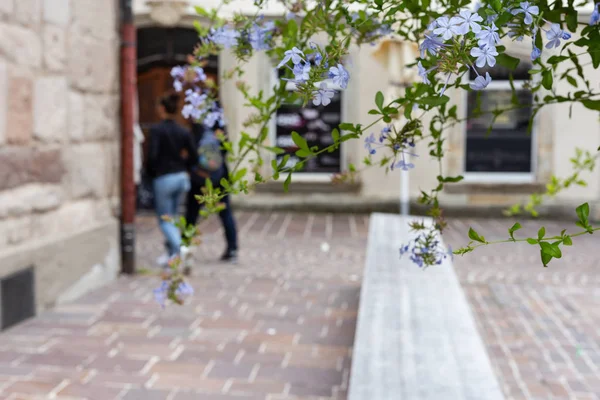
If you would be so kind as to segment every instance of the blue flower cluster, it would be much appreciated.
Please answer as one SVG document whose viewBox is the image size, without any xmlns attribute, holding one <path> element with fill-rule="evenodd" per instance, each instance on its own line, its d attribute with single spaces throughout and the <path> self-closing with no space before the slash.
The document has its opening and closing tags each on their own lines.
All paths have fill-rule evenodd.
<svg viewBox="0 0 600 400">
<path fill-rule="evenodd" d="M 186 119 L 201 120 L 205 126 L 211 127 L 218 122 L 221 127 L 224 126 L 224 116 L 222 108 L 218 106 L 215 100 L 210 97 L 207 90 L 199 87 L 199 84 L 206 81 L 207 77 L 202 67 L 187 67 L 177 66 L 171 69 L 171 75 L 174 80 L 173 86 L 177 92 L 182 91 L 185 84 L 192 86 L 185 91 L 185 103 L 182 110 L 182 114 Z"/>
<path fill-rule="evenodd" d="M 174 283 L 169 280 L 163 280 L 160 287 L 153 290 L 153 293 L 156 301 L 164 308 L 166 305 L 166 301 L 169 297 L 169 293 L 171 289 L 171 287 Z M 177 282 L 177 287 L 174 292 L 175 297 L 179 303 L 183 302 L 185 297 L 193 295 L 194 291 L 193 287 L 188 283 L 180 280 L 178 284 Z"/>
<path fill-rule="evenodd" d="M 326 83 L 323 79 L 330 79 L 332 83 L 342 89 L 346 89 L 350 78 L 349 73 L 340 62 L 335 66 L 329 67 L 327 57 L 324 58 L 322 53 L 314 43 L 310 43 L 310 47 L 315 51 L 308 56 L 301 50 L 295 47 L 284 52 L 284 56 L 277 68 L 287 67 L 294 75 L 294 79 L 282 78 L 285 80 L 298 84 L 305 84 L 311 80 L 311 72 L 313 68 L 311 65 L 311 60 L 318 67 L 329 68 L 325 76 L 312 77 L 318 81 L 318 89 L 313 91 L 312 103 L 317 106 L 321 105 L 326 106 L 330 103 L 335 94 L 335 90 Z M 291 60 L 293 67 L 289 65 Z"/>
<path fill-rule="evenodd" d="M 438 238 L 439 233 L 432 231 L 419 234 L 414 240 L 401 246 L 399 250 L 401 258 L 406 254 L 410 254 L 409 258 L 413 262 L 420 268 L 435 265 L 440 265 L 443 261 L 449 257 L 452 258 L 453 254 L 451 246 L 444 248 Z"/>
<path fill-rule="evenodd" d="M 394 139 L 390 134 L 393 130 L 389 127 L 384 127 L 377 138 L 374 133 L 372 133 L 364 139 L 365 147 L 369 152 L 370 156 L 376 154 L 378 149 L 386 148 L 390 148 L 393 154 L 390 166 L 390 171 L 398 168 L 406 171 L 415 168 L 414 164 L 407 161 L 407 156 L 411 156 L 418 157 L 418 155 L 408 151 L 409 148 L 414 148 L 415 144 L 413 140 L 403 139 L 398 144 L 398 140 L 392 140 Z"/>
<path fill-rule="evenodd" d="M 482 16 L 469 10 L 461 10 L 459 15 L 450 18 L 445 16 L 439 17 L 428 26 L 429 33 L 425 34 L 425 38 L 420 45 L 420 51 L 421 59 L 425 59 L 426 54 L 440 58 L 432 68 L 426 69 L 420 60 L 417 65 L 419 75 L 425 83 L 430 84 L 430 73 L 436 70 L 443 69 L 447 74 L 446 82 L 442 89 L 440 94 L 444 93 L 456 65 L 448 65 L 449 63 L 456 64 L 456 60 L 462 60 L 461 54 L 452 54 L 458 48 L 468 50 L 468 54 L 474 59 L 474 64 L 468 61 L 467 66 L 473 70 L 478 77 L 469 85 L 474 90 L 483 90 L 490 84 L 492 80 L 488 72 L 484 77 L 480 75 L 477 68 L 492 67 L 496 66 L 496 58 L 499 54 L 497 48 L 500 41 L 499 30 L 494 21 L 499 17 L 496 13 L 487 17 L 484 26 Z M 526 1 L 519 3 L 516 7 L 509 10 L 512 15 L 524 19 L 508 23 L 507 27 L 511 28 L 507 36 L 518 41 L 523 41 L 523 32 L 531 31 L 533 39 L 532 60 L 539 58 L 542 52 L 535 44 L 539 28 L 545 31 L 548 42 L 545 47 L 549 49 L 558 47 L 562 40 L 567 40 L 571 38 L 570 34 L 562 29 L 559 24 L 552 24 L 542 18 L 541 22 L 550 24 L 549 30 L 534 26 L 534 17 L 539 15 L 539 7 Z M 600 14 L 597 7 L 590 23 L 597 23 L 600 19 Z"/>
<path fill-rule="evenodd" d="M 263 50 L 268 50 L 272 47 L 273 33 L 275 29 L 275 23 L 272 21 L 268 21 L 261 25 L 255 21 L 249 29 L 245 30 L 239 31 L 232 27 L 227 25 L 217 28 L 212 28 L 207 38 L 211 42 L 225 48 L 231 48 L 237 45 L 241 42 L 248 42 L 254 50 L 260 51 Z M 263 19 L 262 15 L 257 21 L 259 21 Z"/>
</svg>

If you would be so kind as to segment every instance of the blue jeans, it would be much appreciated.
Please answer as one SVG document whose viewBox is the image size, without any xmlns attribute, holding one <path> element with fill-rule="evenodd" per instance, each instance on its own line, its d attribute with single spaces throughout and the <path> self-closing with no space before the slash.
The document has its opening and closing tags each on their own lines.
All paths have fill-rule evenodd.
<svg viewBox="0 0 600 400">
<path fill-rule="evenodd" d="M 155 208 L 159 221 L 159 225 L 166 239 L 169 255 L 171 256 L 179 254 L 181 243 L 181 236 L 177 227 L 171 222 L 163 221 L 162 216 L 168 216 L 175 220 L 177 215 L 178 207 L 186 193 L 190 188 L 190 183 L 189 176 L 184 172 L 168 174 L 159 177 L 154 180 L 153 184 L 155 199 Z"/>
</svg>

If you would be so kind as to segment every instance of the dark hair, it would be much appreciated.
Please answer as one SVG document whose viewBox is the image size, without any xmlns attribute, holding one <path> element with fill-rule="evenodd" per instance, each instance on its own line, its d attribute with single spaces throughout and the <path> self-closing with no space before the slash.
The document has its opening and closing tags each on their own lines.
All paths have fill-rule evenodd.
<svg viewBox="0 0 600 400">
<path fill-rule="evenodd" d="M 179 95 L 176 93 L 172 92 L 164 95 L 160 98 L 159 104 L 163 106 L 164 107 L 167 114 L 175 114 L 177 111 L 179 100 Z"/>
</svg>

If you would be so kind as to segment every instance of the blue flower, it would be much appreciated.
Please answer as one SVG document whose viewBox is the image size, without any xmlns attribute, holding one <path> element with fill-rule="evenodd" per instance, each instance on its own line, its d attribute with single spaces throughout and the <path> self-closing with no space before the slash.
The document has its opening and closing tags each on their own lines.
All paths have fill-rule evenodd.
<svg viewBox="0 0 600 400">
<path fill-rule="evenodd" d="M 335 92 L 328 89 L 326 84 L 323 82 L 320 83 L 320 89 L 316 91 L 312 100 L 314 105 L 317 106 L 321 105 L 326 106 L 331 103 L 331 98 L 334 98 Z"/>
<path fill-rule="evenodd" d="M 209 34 L 208 39 L 214 43 L 222 46 L 225 48 L 229 48 L 235 46 L 240 35 L 238 31 L 228 27 L 221 27 L 217 29 L 211 29 L 211 33 Z"/>
<path fill-rule="evenodd" d="M 177 288 L 175 292 L 175 294 L 179 297 L 192 295 L 194 294 L 194 290 L 193 288 L 189 283 L 185 282 L 181 282 Z"/>
<path fill-rule="evenodd" d="M 498 43 L 500 39 L 498 33 L 497 34 L 498 29 L 493 22 L 491 25 L 483 28 L 480 32 L 476 34 L 476 38 L 479 39 L 478 44 L 481 47 L 490 46 L 494 47 Z"/>
<path fill-rule="evenodd" d="M 186 97 L 185 98 L 185 102 L 190 104 L 191 105 L 196 108 L 200 107 L 202 103 L 206 100 L 207 96 L 206 94 L 202 94 L 199 90 L 200 89 L 191 90 L 193 89 L 188 89 L 185 93 Z"/>
<path fill-rule="evenodd" d="M 337 67 L 331 67 L 329 70 L 329 78 L 333 79 L 334 83 L 344 89 L 346 89 L 350 77 L 348 71 L 344 68 L 342 64 L 337 64 Z"/>
<path fill-rule="evenodd" d="M 295 65 L 303 61 L 304 53 L 296 47 L 294 47 L 290 50 L 285 51 L 283 60 L 280 63 L 276 68 L 280 68 L 291 60 L 294 65 Z"/>
<path fill-rule="evenodd" d="M 439 17 L 436 21 L 438 28 L 434 29 L 433 33 L 437 35 L 441 35 L 444 40 L 449 40 L 455 35 L 460 35 L 459 25 L 462 21 L 456 17 L 449 18 L 444 16 L 445 17 Z"/>
<path fill-rule="evenodd" d="M 310 64 L 308 63 L 299 63 L 294 66 L 293 71 L 295 78 L 296 81 L 301 82 L 309 80 L 309 75 L 311 68 Z"/>
<path fill-rule="evenodd" d="M 471 49 L 470 55 L 477 58 L 476 63 L 476 67 L 483 68 L 486 64 L 493 68 L 496 63 L 495 57 L 499 55 L 495 47 L 491 46 L 485 46 L 487 47 L 479 48 L 475 47 Z"/>
<path fill-rule="evenodd" d="M 600 3 L 596 3 L 593 11 L 590 18 L 590 25 L 597 25 L 600 20 Z"/>
<path fill-rule="evenodd" d="M 530 25 L 533 21 L 533 16 L 531 15 L 538 15 L 539 13 L 539 7 L 530 5 L 530 3 L 526 1 L 527 2 L 521 2 L 520 4 L 521 8 L 514 9 L 510 12 L 514 15 L 521 14 L 519 13 L 524 13 L 525 15 L 524 20 L 525 24 Z"/>
<path fill-rule="evenodd" d="M 288 20 L 294 19 L 296 16 L 296 14 L 292 12 L 290 12 L 286 14 L 285 19 Z"/>
<path fill-rule="evenodd" d="M 181 66 L 177 66 L 173 67 L 170 73 L 171 77 L 175 79 L 183 79 L 185 75 L 186 71 L 186 68 Z"/>
<path fill-rule="evenodd" d="M 422 78 L 424 83 L 426 84 L 430 84 L 431 83 L 427 76 L 429 71 L 425 69 L 422 65 L 421 61 L 419 61 L 417 65 L 418 69 L 418 75 Z"/>
<path fill-rule="evenodd" d="M 394 164 L 394 162 L 389 169 L 394 170 L 395 168 L 399 168 L 405 171 L 415 168 L 415 165 L 412 163 L 407 163 L 403 156 L 403 158 L 401 160 Z"/>
<path fill-rule="evenodd" d="M 254 50 L 266 50 L 270 49 L 270 41 L 272 37 L 272 31 L 275 27 L 273 22 L 270 21 L 262 27 L 256 24 L 254 24 L 250 31 L 249 36 L 249 40 L 250 44 Z"/>
<path fill-rule="evenodd" d="M 314 61 L 317 66 L 320 66 L 323 59 L 323 55 L 322 57 L 321 53 L 318 52 L 315 54 Z"/>
<path fill-rule="evenodd" d="M 194 82 L 196 83 L 201 81 L 205 81 L 207 78 L 203 68 L 199 67 L 195 67 L 194 70 L 196 72 L 196 76 L 194 78 Z"/>
<path fill-rule="evenodd" d="M 445 47 L 445 46 L 438 36 L 434 36 L 426 34 L 423 42 L 420 46 L 420 54 L 422 59 L 425 55 L 425 52 L 427 51 L 433 56 L 437 55 L 439 49 Z"/>
<path fill-rule="evenodd" d="M 457 17 L 461 24 L 458 27 L 460 34 L 467 34 L 471 29 L 475 33 L 481 32 L 481 27 L 478 22 L 482 22 L 483 18 L 479 15 L 475 13 L 473 13 L 469 10 L 461 10 L 459 14 L 461 16 Z"/>
<path fill-rule="evenodd" d="M 571 35 L 569 33 L 565 32 L 561 29 L 559 24 L 554 23 L 551 26 L 550 30 L 546 31 L 546 36 L 549 41 L 545 47 L 549 49 L 560 46 L 560 39 L 566 40 L 570 39 Z"/>
<path fill-rule="evenodd" d="M 370 155 L 376 154 L 376 150 L 373 146 L 377 144 L 377 141 L 374 133 L 371 133 L 370 135 L 366 137 L 364 141 L 365 143 L 365 148 L 368 150 Z"/>
<path fill-rule="evenodd" d="M 179 80 L 174 80 L 173 85 L 174 89 L 178 92 L 180 92 L 183 88 L 183 83 Z"/>
<path fill-rule="evenodd" d="M 202 116 L 202 112 L 203 111 L 191 104 L 185 104 L 182 110 L 182 115 L 185 117 L 183 118 L 197 120 Z"/>
<path fill-rule="evenodd" d="M 476 90 L 482 90 L 486 88 L 492 80 L 489 74 L 489 72 L 486 72 L 486 75 L 484 79 L 484 77 L 479 75 L 475 80 L 475 81 L 470 83 L 470 85 L 471 89 Z"/>
<path fill-rule="evenodd" d="M 166 300 L 168 296 L 169 285 L 169 281 L 162 281 L 161 286 L 153 290 L 154 297 L 158 304 L 159 303 L 164 309 L 166 301 Z"/>
<path fill-rule="evenodd" d="M 532 49 L 531 56 L 531 60 L 534 61 L 541 56 L 541 50 L 534 45 L 536 44 L 534 44 Z"/>
</svg>

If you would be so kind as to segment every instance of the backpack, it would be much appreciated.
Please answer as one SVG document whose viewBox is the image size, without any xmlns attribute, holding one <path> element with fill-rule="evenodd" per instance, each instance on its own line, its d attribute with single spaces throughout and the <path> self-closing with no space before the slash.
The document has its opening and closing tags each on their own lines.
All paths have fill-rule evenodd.
<svg viewBox="0 0 600 400">
<path fill-rule="evenodd" d="M 211 173 L 221 170 L 224 164 L 224 158 L 221 149 L 221 142 L 217 137 L 213 130 L 206 130 L 198 144 L 198 167 L 202 170 Z"/>
</svg>

